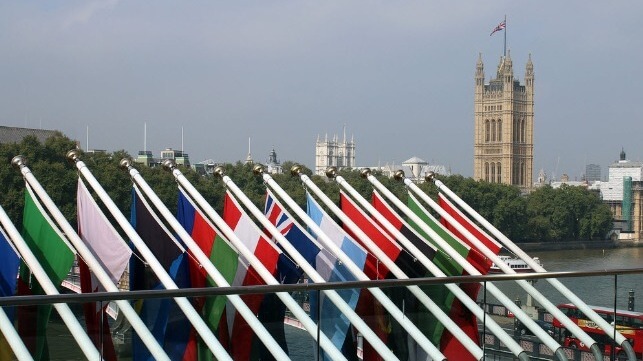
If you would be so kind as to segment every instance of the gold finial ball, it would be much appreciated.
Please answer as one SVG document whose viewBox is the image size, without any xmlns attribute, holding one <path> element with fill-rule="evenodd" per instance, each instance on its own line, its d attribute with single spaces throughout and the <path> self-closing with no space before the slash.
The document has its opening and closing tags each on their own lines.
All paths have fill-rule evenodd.
<svg viewBox="0 0 643 361">
<path fill-rule="evenodd" d="M 79 149 L 71 149 L 66 153 L 66 157 L 70 162 L 74 162 L 74 163 L 80 160 L 80 156 L 81 152 Z"/>
<path fill-rule="evenodd" d="M 165 169 L 167 171 L 171 171 L 176 168 L 176 164 L 174 160 L 170 159 L 166 159 L 161 162 L 163 169 Z"/>
<path fill-rule="evenodd" d="M 299 165 L 293 165 L 291 168 L 291 175 L 294 176 L 299 176 L 302 172 L 302 167 Z"/>
<path fill-rule="evenodd" d="M 337 168 L 333 166 L 334 167 L 329 167 L 327 168 L 325 173 L 327 177 L 332 179 L 336 177 L 337 175 Z"/>
<path fill-rule="evenodd" d="M 360 171 L 360 175 L 362 178 L 366 178 L 372 174 L 370 173 L 372 173 L 370 168 L 366 167 L 367 168 L 362 168 Z"/>
<path fill-rule="evenodd" d="M 27 158 L 22 155 L 18 155 L 14 157 L 13 157 L 11 161 L 11 164 L 17 169 L 19 169 L 26 166 L 27 164 Z"/>
<path fill-rule="evenodd" d="M 213 174 L 218 177 L 222 178 L 225 174 L 225 170 L 223 166 L 216 166 L 213 170 Z"/>
<path fill-rule="evenodd" d="M 432 171 L 430 171 L 426 173 L 425 180 L 427 182 L 434 182 L 436 174 Z"/>
<path fill-rule="evenodd" d="M 393 176 L 395 180 L 400 181 L 404 180 L 405 179 L 405 175 L 404 171 L 400 169 L 395 172 Z"/>
<path fill-rule="evenodd" d="M 122 158 L 119 163 L 119 167 L 124 170 L 130 170 L 128 169 L 132 166 L 131 164 L 131 160 L 128 158 Z"/>
<path fill-rule="evenodd" d="M 260 164 L 255 164 L 253 167 L 253 173 L 258 176 L 264 173 L 264 166 Z"/>
</svg>

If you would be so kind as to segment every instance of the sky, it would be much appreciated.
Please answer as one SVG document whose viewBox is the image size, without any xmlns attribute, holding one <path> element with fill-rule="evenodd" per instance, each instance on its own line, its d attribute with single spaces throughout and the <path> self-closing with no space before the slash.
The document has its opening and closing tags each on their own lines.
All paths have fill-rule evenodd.
<svg viewBox="0 0 643 361">
<path fill-rule="evenodd" d="M 507 43 L 513 62 L 515 75 L 522 83 L 527 59 L 531 53 L 535 75 L 535 115 L 534 180 L 540 169 L 557 178 L 564 173 L 579 180 L 589 162 L 601 165 L 603 178 L 607 176 L 607 166 L 617 159 L 623 147 L 631 160 L 643 160 L 641 106 L 643 95 L 643 1 L 333 1 L 83 1 L 18 1 L 0 1 L 0 125 L 60 130 L 86 147 L 111 151 L 124 149 L 133 154 L 145 147 L 156 155 L 166 147 L 182 149 L 189 153 L 192 163 L 207 159 L 230 163 L 247 158 L 249 138 L 254 160 L 264 162 L 273 146 L 280 161 L 294 160 L 313 168 L 316 137 L 336 134 L 354 136 L 358 166 L 397 164 L 413 156 L 450 167 L 454 174 L 473 175 L 473 102 L 475 62 L 482 53 L 487 81 L 494 74 L 503 50 L 503 33 L 488 34 L 507 15 Z"/>
</svg>

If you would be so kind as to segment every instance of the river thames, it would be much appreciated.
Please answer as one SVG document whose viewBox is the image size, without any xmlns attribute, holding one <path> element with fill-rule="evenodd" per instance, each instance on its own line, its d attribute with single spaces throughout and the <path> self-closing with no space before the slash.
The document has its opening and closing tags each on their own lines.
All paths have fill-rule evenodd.
<svg viewBox="0 0 643 361">
<path fill-rule="evenodd" d="M 554 251 L 529 252 L 531 256 L 539 257 L 544 267 L 549 271 L 579 271 L 636 268 L 643 267 L 643 248 L 617 248 L 613 249 Z M 560 279 L 566 286 L 589 304 L 596 306 L 613 307 L 615 297 L 614 290 L 614 276 L 600 276 L 602 277 Z M 53 320 L 52 325 L 48 333 L 50 336 L 51 360 L 57 360 L 82 359 L 75 348 L 75 344 L 68 332 L 59 320 Z M 643 274 L 618 276 L 616 292 L 617 308 L 627 310 L 628 290 L 634 290 L 636 299 L 634 311 L 643 311 Z M 285 326 L 290 355 L 293 360 L 309 360 L 314 358 L 315 351 L 313 339 L 305 331 L 289 326 Z M 527 299 L 526 293 L 512 281 L 494 283 L 512 300 L 519 298 L 524 305 Z M 553 289 L 546 280 L 540 280 L 533 285 L 555 304 L 568 302 L 559 292 Z M 120 355 L 122 360 L 130 359 L 128 347 L 122 347 Z M 487 303 L 496 303 L 491 295 L 487 295 Z M 483 300 L 483 293 L 481 289 L 479 300 Z"/>
</svg>

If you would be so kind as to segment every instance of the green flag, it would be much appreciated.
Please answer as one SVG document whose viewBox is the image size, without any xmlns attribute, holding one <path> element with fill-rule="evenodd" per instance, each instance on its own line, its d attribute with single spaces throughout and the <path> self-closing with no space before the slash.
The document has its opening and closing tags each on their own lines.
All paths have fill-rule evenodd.
<svg viewBox="0 0 643 361">
<path fill-rule="evenodd" d="M 73 264 L 74 254 L 70 249 L 59 230 L 53 226 L 51 221 L 33 195 L 31 189 L 27 186 L 25 193 L 25 202 L 23 214 L 23 226 L 22 237 L 45 271 L 47 275 L 55 285 L 59 286 L 66 277 Z M 18 326 L 20 334 L 35 360 L 44 360 L 49 359 L 46 336 L 46 328 L 51 312 L 51 305 L 45 306 L 18 307 Z M 31 273 L 27 266 L 23 263 L 20 268 L 20 275 L 18 293 L 23 295 L 44 294 L 43 290 Z"/>
</svg>

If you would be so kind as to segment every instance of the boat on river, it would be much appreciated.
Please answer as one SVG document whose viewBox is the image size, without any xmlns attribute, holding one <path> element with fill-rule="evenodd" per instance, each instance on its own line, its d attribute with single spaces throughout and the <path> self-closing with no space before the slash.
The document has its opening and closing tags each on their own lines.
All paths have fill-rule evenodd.
<svg viewBox="0 0 643 361">
<path fill-rule="evenodd" d="M 535 272 L 524 260 L 507 255 L 499 255 L 499 258 L 507 265 L 517 273 L 522 273 Z M 490 269 L 489 273 L 504 273 L 494 262 Z M 534 257 L 533 259 L 537 264 L 542 265 L 538 257 Z"/>
</svg>

